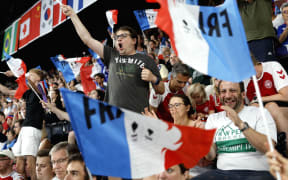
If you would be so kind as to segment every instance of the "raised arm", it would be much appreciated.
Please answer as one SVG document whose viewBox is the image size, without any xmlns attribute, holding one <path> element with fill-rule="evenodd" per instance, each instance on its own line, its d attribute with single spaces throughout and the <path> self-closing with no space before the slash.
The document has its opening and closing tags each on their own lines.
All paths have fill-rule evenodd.
<svg viewBox="0 0 288 180">
<path fill-rule="evenodd" d="M 0 86 L 0 91 L 5 94 L 7 95 L 11 95 L 14 96 L 16 91 L 17 90 L 11 90 L 7 88 L 7 87 L 2 85 L 1 83 Z"/>
<path fill-rule="evenodd" d="M 80 38 L 83 42 L 86 45 L 95 52 L 102 58 L 103 58 L 103 49 L 104 47 L 102 43 L 92 37 L 90 33 L 88 31 L 72 8 L 68 5 L 64 5 L 60 7 L 64 8 L 63 9 L 63 13 L 67 16 L 70 17 L 73 24 L 76 30 L 76 31 Z"/>
<path fill-rule="evenodd" d="M 50 103 L 47 103 L 42 100 L 41 99 L 41 103 L 43 107 L 43 108 L 47 108 L 52 112 L 61 120 L 65 120 L 70 121 L 70 119 L 68 113 L 59 109 L 55 106 Z"/>
</svg>

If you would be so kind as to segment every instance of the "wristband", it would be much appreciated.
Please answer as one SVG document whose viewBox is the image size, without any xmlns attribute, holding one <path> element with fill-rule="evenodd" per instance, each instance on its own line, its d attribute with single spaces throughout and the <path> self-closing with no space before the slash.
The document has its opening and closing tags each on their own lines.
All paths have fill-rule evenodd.
<svg viewBox="0 0 288 180">
<path fill-rule="evenodd" d="M 155 83 L 152 84 L 154 85 L 158 85 L 160 82 L 160 78 L 158 76 L 157 79 Z"/>
</svg>

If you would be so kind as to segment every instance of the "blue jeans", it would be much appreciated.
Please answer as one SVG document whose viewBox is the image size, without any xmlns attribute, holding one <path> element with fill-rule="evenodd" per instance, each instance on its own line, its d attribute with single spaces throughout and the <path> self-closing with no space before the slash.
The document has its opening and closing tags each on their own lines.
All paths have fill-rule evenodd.
<svg viewBox="0 0 288 180">
<path fill-rule="evenodd" d="M 261 171 L 243 170 L 224 170 L 214 169 L 216 170 L 211 170 L 207 172 L 193 178 L 191 179 L 196 180 L 274 180 L 273 176 L 268 172 L 270 171 Z"/>
</svg>

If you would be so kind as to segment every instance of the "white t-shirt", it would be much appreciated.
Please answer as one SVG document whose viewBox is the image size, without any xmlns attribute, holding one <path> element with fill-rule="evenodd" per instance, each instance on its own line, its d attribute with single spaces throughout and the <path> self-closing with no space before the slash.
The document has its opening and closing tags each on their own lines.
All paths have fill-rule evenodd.
<svg viewBox="0 0 288 180">
<path fill-rule="evenodd" d="M 265 154 L 258 151 L 250 144 L 244 135 L 234 123 L 226 116 L 226 112 L 225 111 L 213 114 L 209 116 L 205 125 L 205 129 L 212 129 L 217 128 L 214 138 L 214 143 L 216 143 L 217 149 L 218 158 L 217 163 L 217 168 L 223 170 L 260 170 L 265 171 L 269 170 L 269 166 Z M 262 116 L 258 107 L 250 106 L 245 106 L 238 114 L 241 120 L 247 122 L 251 128 L 262 134 L 267 134 L 265 128 Z M 265 115 L 267 120 L 269 132 L 272 138 L 276 143 L 277 139 L 277 132 L 275 123 L 270 114 L 266 109 L 264 109 Z"/>
<path fill-rule="evenodd" d="M 24 179 L 21 174 L 17 173 L 16 171 L 12 171 L 8 176 L 4 176 L 0 175 L 0 179 L 1 178 L 5 179 L 3 178 L 8 179 L 11 177 L 13 180 L 24 180 Z"/>
</svg>

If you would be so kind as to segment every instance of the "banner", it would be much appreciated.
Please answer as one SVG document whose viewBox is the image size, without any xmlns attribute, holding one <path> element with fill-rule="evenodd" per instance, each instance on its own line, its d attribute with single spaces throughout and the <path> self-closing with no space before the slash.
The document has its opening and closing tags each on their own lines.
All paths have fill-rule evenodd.
<svg viewBox="0 0 288 180">
<path fill-rule="evenodd" d="M 41 1 L 39 1 L 33 5 L 21 18 L 19 24 L 20 28 L 19 43 L 19 49 L 23 48 L 25 46 L 40 36 L 40 26 L 41 8 Z"/>
<path fill-rule="evenodd" d="M 74 10 L 76 13 L 87 7 L 93 3 L 97 1 L 98 0 L 67 0 L 67 4 L 71 6 Z"/>
<path fill-rule="evenodd" d="M 42 36 L 52 31 L 53 19 L 53 0 L 41 0 L 41 20 L 40 31 L 40 35 Z"/>
<path fill-rule="evenodd" d="M 118 18 L 118 10 L 109 10 L 107 11 L 106 12 L 106 17 L 109 25 L 112 30 L 111 29 L 111 33 L 113 33 L 113 29 L 115 24 L 117 24 Z"/>
<path fill-rule="evenodd" d="M 135 16 L 142 31 L 144 31 L 148 29 L 156 28 L 157 27 L 155 23 L 155 22 L 157 15 L 157 10 L 149 9 L 145 9 L 147 10 L 134 10 L 133 12 Z"/>
<path fill-rule="evenodd" d="M 198 71 L 219 79 L 236 82 L 246 79 L 256 74 L 251 59 L 241 18 L 238 9 L 236 0 L 225 1 L 221 6 L 213 7 L 192 5 L 172 0 L 156 0 L 161 5 L 156 21 L 157 26 L 168 34 L 172 45 L 176 53 L 183 62 L 189 65 Z M 146 0 L 149 2 L 155 2 L 155 0 Z"/>
<path fill-rule="evenodd" d="M 2 60 L 5 59 L 4 53 L 3 52 L 5 52 L 10 55 L 16 52 L 18 48 L 19 29 L 19 19 L 15 20 L 17 21 L 14 21 L 12 25 L 11 25 L 7 28 L 5 30 L 3 44 L 2 59 Z"/>
<path fill-rule="evenodd" d="M 57 26 L 66 20 L 66 17 L 63 12 L 61 8 L 60 9 L 60 4 L 55 0 L 53 2 L 53 28 Z M 59 0 L 62 4 L 66 4 L 67 2 L 67 0 Z"/>
<path fill-rule="evenodd" d="M 54 57 L 50 57 L 50 59 L 58 71 L 62 72 L 64 78 L 66 82 L 67 83 L 74 79 L 75 79 L 74 73 L 73 72 L 69 64 L 69 63 L 64 60 L 65 59 L 62 55 L 58 55 Z"/>
<path fill-rule="evenodd" d="M 10 56 L 4 52 L 3 55 L 4 53 L 7 59 L 6 62 L 9 68 L 14 75 L 16 78 L 17 76 L 16 83 L 18 84 L 18 88 L 16 90 L 14 97 L 17 99 L 21 99 L 21 98 L 28 88 L 27 83 L 26 85 L 26 80 L 25 75 L 27 71 L 27 69 L 26 65 L 23 60 L 18 58 L 14 58 Z"/>
<path fill-rule="evenodd" d="M 147 177 L 159 173 L 172 166 L 178 164 L 183 163 L 185 167 L 190 168 L 197 164 L 199 160 L 209 152 L 214 136 L 215 130 L 207 130 L 183 126 L 179 126 L 123 109 L 115 107 L 88 97 L 82 94 L 73 92 L 62 88 L 60 90 L 76 136 L 78 146 L 83 156 L 86 165 L 93 174 L 126 178 L 130 179 Z"/>
</svg>

